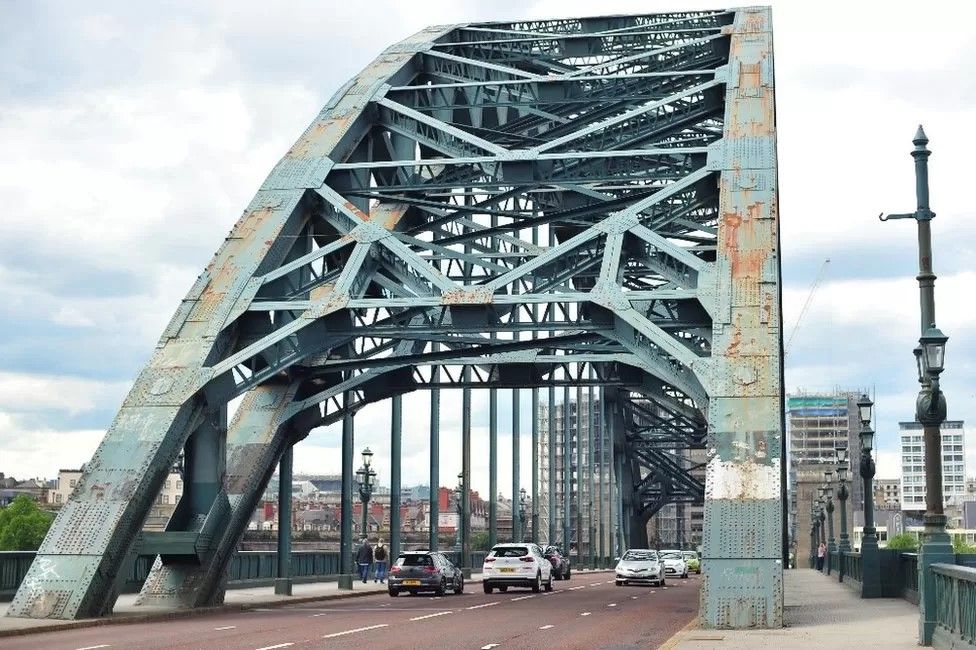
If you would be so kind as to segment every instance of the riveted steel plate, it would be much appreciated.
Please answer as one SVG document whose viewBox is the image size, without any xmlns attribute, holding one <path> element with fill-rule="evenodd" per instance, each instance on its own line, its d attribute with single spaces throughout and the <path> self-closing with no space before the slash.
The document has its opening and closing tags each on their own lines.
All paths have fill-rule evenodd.
<svg viewBox="0 0 976 650">
<path fill-rule="evenodd" d="M 707 558 L 779 558 L 781 554 L 781 541 L 778 537 L 782 522 L 782 507 L 778 497 L 778 479 L 775 485 L 775 499 L 712 499 L 704 515 L 703 555 Z M 771 480 L 774 474 L 778 477 L 778 466 L 773 473 L 760 465 L 744 466 L 747 475 L 756 480 Z"/>
<path fill-rule="evenodd" d="M 783 581 L 781 561 L 771 559 L 731 559 L 711 558 L 706 554 L 702 566 L 704 577 L 700 598 L 702 603 L 700 620 L 703 627 L 724 629 L 729 628 L 775 627 L 781 625 Z"/>
</svg>

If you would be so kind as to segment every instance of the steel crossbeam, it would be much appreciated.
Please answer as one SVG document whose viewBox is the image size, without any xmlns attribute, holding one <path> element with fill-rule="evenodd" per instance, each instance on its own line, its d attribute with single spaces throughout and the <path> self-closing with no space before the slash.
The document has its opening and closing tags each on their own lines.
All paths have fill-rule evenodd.
<svg viewBox="0 0 976 650">
<path fill-rule="evenodd" d="M 352 416 L 367 405 L 419 390 L 432 391 L 431 455 L 439 454 L 441 389 L 492 389 L 490 435 L 497 437 L 497 388 L 533 389 L 531 404 L 539 406 L 538 388 L 549 388 L 549 440 L 572 444 L 567 421 L 554 428 L 555 395 L 600 391 L 600 486 L 605 463 L 612 481 L 606 512 L 618 521 L 623 543 L 647 544 L 647 519 L 668 503 L 705 503 L 703 623 L 718 627 L 776 626 L 781 622 L 780 505 L 780 326 L 771 33 L 768 9 L 747 9 L 458 25 L 427 29 L 391 47 L 337 93 L 277 166 L 180 306 L 48 537 L 8 612 L 12 615 L 69 619 L 111 612 L 121 565 L 132 553 L 160 482 L 181 452 L 192 461 L 185 477 L 187 501 L 164 533 L 195 554 L 161 556 L 139 600 L 191 608 L 221 602 L 226 563 L 281 455 L 313 428 L 342 421 L 350 441 Z M 567 539 L 592 539 L 596 528 L 572 532 L 571 501 L 581 526 L 583 498 L 535 501 L 541 481 L 556 489 L 554 454 L 537 449 L 541 429 L 533 412 L 532 533 L 540 536 L 539 513 Z M 691 475 L 687 451 L 709 448 L 705 485 Z M 592 508 L 594 471 L 581 467 Z M 231 419 L 227 403 L 244 396 Z M 755 530 L 731 539 L 746 521 Z M 220 456 L 209 469 L 199 459 Z"/>
</svg>

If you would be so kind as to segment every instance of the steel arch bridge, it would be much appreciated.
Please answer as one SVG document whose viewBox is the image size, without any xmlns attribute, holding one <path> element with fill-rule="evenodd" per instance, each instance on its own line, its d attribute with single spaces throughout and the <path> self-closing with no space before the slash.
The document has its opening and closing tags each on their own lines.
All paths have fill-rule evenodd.
<svg viewBox="0 0 976 650">
<path fill-rule="evenodd" d="M 118 593 L 119 568 L 133 551 L 143 522 L 172 465 L 181 457 L 186 486 L 141 599 L 190 607 L 221 602 L 227 563 L 278 461 L 315 426 L 345 421 L 365 405 L 419 389 L 600 387 L 630 545 L 646 544 L 646 520 L 666 503 L 705 501 L 703 624 L 716 627 L 779 626 L 782 619 L 782 485 L 781 326 L 771 14 L 766 7 L 733 10 L 457 25 L 429 28 L 391 47 L 338 91 L 270 174 L 180 306 L 56 521 L 9 610 L 10 615 L 69 619 L 110 613 Z M 709 455 L 704 486 L 675 460 L 681 450 L 706 447 Z M 352 425 L 343 433 L 344 522 L 351 521 Z M 470 473 L 470 430 L 466 431 L 464 467 Z M 231 419 L 227 403 L 244 398 Z"/>
</svg>

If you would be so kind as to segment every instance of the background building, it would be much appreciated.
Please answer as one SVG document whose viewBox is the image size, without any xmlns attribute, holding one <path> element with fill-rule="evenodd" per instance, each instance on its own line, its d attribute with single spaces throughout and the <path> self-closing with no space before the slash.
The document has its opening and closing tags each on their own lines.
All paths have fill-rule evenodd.
<svg viewBox="0 0 976 650">
<path fill-rule="evenodd" d="M 897 479 L 875 479 L 874 484 L 874 503 L 878 506 L 888 506 L 895 505 L 900 507 L 901 503 L 901 478 Z"/>
<path fill-rule="evenodd" d="M 846 446 L 849 451 L 850 465 L 848 488 L 850 494 L 847 505 L 849 531 L 853 526 L 855 511 L 863 511 L 863 485 L 858 476 L 860 423 L 856 403 L 862 391 L 837 391 L 817 393 L 798 392 L 787 396 L 788 434 L 790 535 L 798 566 L 802 566 L 810 554 L 811 506 L 817 497 L 817 490 L 823 483 L 825 470 L 836 471 L 836 446 Z M 836 539 L 840 537 L 839 505 L 835 498 L 834 529 Z"/>
<path fill-rule="evenodd" d="M 925 459 L 922 424 L 914 422 L 899 422 L 901 449 L 901 509 L 907 511 L 925 511 Z M 941 430 L 941 440 L 943 496 L 946 505 L 961 509 L 962 503 L 967 498 L 965 435 L 964 421 L 958 420 L 951 420 L 943 423 Z"/>
</svg>

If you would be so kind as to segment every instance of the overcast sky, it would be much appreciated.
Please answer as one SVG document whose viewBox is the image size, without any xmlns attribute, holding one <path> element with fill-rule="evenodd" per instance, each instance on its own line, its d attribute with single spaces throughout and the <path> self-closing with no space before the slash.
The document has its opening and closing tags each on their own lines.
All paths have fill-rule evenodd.
<svg viewBox="0 0 976 650">
<path fill-rule="evenodd" d="M 0 470 L 10 475 L 55 477 L 58 467 L 75 467 L 88 460 L 177 305 L 267 174 L 337 88 L 391 44 L 430 24 L 521 18 L 647 11 L 721 7 L 713 2 L 455 0 L 451 2 L 169 2 L 156 12 L 133 2 L 0 2 L 0 288 Z M 976 422 L 976 310 L 972 302 L 976 240 L 969 174 L 976 100 L 974 9 L 964 3 L 916 2 L 773 2 L 786 336 L 790 333 L 822 261 L 830 257 L 829 270 L 798 330 L 787 363 L 787 389 L 867 388 L 877 392 L 879 477 L 898 477 L 897 421 L 912 418 L 916 388 L 912 351 L 919 331 L 915 222 L 880 222 L 878 212 L 909 212 L 915 207 L 911 137 L 920 121 L 931 139 L 931 177 L 938 321 L 950 338 L 944 380 L 951 418 Z M 407 397 L 404 483 L 427 482 L 427 394 Z M 383 483 L 388 481 L 388 404 L 379 404 L 357 415 L 357 446 L 372 446 Z M 314 431 L 295 456 L 297 471 L 338 472 L 338 428 Z M 443 397 L 442 484 L 452 485 L 459 466 L 460 396 L 446 391 Z M 487 492 L 487 396 L 476 393 L 473 488 Z M 501 396 L 501 456 L 510 458 L 509 390 Z M 970 426 L 967 473 L 976 475 L 976 426 Z M 528 412 L 522 430 L 523 477 L 529 478 Z M 503 461 L 498 484 L 510 494 L 510 467 Z"/>
</svg>

